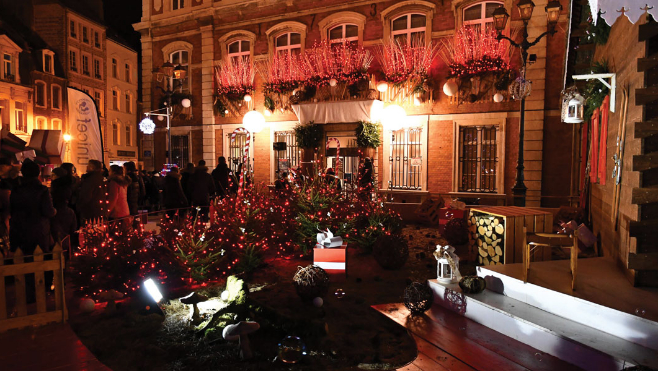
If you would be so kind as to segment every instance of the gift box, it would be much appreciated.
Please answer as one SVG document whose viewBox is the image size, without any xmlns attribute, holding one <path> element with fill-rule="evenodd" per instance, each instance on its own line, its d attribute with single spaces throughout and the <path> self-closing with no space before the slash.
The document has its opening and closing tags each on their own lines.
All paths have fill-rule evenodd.
<svg viewBox="0 0 658 371">
<path fill-rule="evenodd" d="M 313 250 L 313 264 L 323 268 L 328 273 L 337 277 L 346 277 L 346 259 L 347 255 L 346 253 L 347 243 L 343 243 L 340 247 L 332 248 L 325 248 L 322 244 L 317 244 Z"/>
<path fill-rule="evenodd" d="M 329 248 L 340 247 L 343 245 L 343 241 L 341 237 L 335 236 L 333 234 L 328 228 L 327 230 L 317 234 L 317 243 L 324 246 L 325 248 Z"/>
<path fill-rule="evenodd" d="M 28 147 L 34 149 L 36 154 L 35 162 L 45 164 L 62 164 L 62 155 L 64 152 L 64 145 L 62 132 L 59 130 L 50 130 L 34 129 L 32 133 Z"/>
<path fill-rule="evenodd" d="M 439 211 L 439 233 L 443 233 L 445 226 L 448 222 L 450 220 L 454 218 L 459 218 L 464 219 L 467 214 L 467 210 L 463 209 L 457 209 L 449 207 L 447 208 L 441 208 Z"/>
<path fill-rule="evenodd" d="M 11 158 L 24 151 L 27 143 L 15 135 L 11 133 L 6 129 L 2 129 L 0 133 L 0 152 L 6 156 Z"/>
</svg>

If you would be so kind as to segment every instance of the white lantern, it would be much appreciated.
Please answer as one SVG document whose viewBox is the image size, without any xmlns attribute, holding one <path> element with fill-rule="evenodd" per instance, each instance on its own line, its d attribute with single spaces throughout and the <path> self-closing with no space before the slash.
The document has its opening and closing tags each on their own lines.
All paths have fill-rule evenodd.
<svg viewBox="0 0 658 371">
<path fill-rule="evenodd" d="M 185 108 L 189 108 L 191 105 L 191 100 L 189 98 L 185 98 L 181 100 L 181 105 Z"/>
<path fill-rule="evenodd" d="M 571 99 L 566 102 L 567 106 L 566 111 L 566 115 L 563 122 L 572 124 L 581 123 L 585 120 L 583 119 L 584 113 L 584 98 L 580 94 L 576 93 Z"/>
<path fill-rule="evenodd" d="M 249 94 L 245 94 L 243 99 L 245 100 L 243 101 L 250 102 L 252 100 L 252 96 Z"/>
<path fill-rule="evenodd" d="M 496 93 L 493 97 L 494 102 L 499 103 L 503 101 L 504 100 L 504 96 L 500 93 Z"/>
<path fill-rule="evenodd" d="M 243 127 L 249 131 L 253 133 L 258 133 L 264 128 L 265 124 L 265 117 L 259 112 L 255 110 L 247 112 L 243 118 Z"/>
<path fill-rule="evenodd" d="M 388 88 L 388 83 L 384 81 L 377 84 L 377 90 L 380 92 L 386 92 Z"/>
<path fill-rule="evenodd" d="M 337 80 L 334 78 L 333 78 L 329 80 L 329 84 L 332 88 L 333 87 L 337 85 Z"/>
<path fill-rule="evenodd" d="M 165 117 L 161 115 L 158 115 L 157 117 L 158 121 L 164 121 Z"/>
<path fill-rule="evenodd" d="M 153 134 L 156 126 L 154 122 L 148 117 L 146 117 L 140 122 L 139 127 L 140 129 L 143 133 L 148 135 Z"/>
<path fill-rule="evenodd" d="M 438 258 L 437 275 L 437 280 L 441 283 L 447 284 L 452 282 L 454 276 L 454 272 L 453 272 L 448 259 L 444 257 Z"/>
<path fill-rule="evenodd" d="M 267 116 L 271 116 L 273 112 L 271 110 L 267 109 L 264 110 L 264 115 Z"/>
<path fill-rule="evenodd" d="M 458 85 L 453 81 L 448 81 L 444 84 L 443 88 L 443 92 L 448 96 L 453 96 L 457 93 L 458 89 Z"/>
<path fill-rule="evenodd" d="M 405 127 L 406 121 L 406 113 L 404 109 L 398 105 L 390 105 L 384 109 L 381 115 L 381 120 L 383 125 L 387 130 L 396 131 L 400 130 Z"/>
</svg>

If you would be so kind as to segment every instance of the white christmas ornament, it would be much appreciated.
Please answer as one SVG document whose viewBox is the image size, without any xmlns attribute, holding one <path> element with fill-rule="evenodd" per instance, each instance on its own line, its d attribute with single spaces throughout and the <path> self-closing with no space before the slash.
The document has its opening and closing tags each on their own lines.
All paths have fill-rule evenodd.
<svg viewBox="0 0 658 371">
<path fill-rule="evenodd" d="M 458 85 L 453 81 L 448 81 L 444 84 L 443 88 L 443 92 L 448 96 L 453 96 L 457 93 L 458 89 Z"/>
<path fill-rule="evenodd" d="M 191 100 L 189 98 L 185 98 L 181 100 L 181 105 L 185 108 L 189 108 L 191 105 Z"/>
<path fill-rule="evenodd" d="M 333 233 L 328 229 L 325 231 L 323 231 L 317 234 L 317 243 L 325 247 L 330 248 L 335 247 L 339 247 L 343 245 L 342 237 L 334 237 Z"/>
<path fill-rule="evenodd" d="M 323 299 L 321 297 L 317 297 L 313 299 L 313 305 L 319 308 L 320 307 L 323 305 Z"/>
<path fill-rule="evenodd" d="M 245 94 L 244 99 L 243 97 L 244 101 L 249 102 L 252 100 L 252 96 L 249 94 Z"/>
<path fill-rule="evenodd" d="M 377 89 L 379 92 L 383 92 L 387 91 L 388 87 L 388 83 L 386 82 L 381 82 L 377 84 Z"/>
<path fill-rule="evenodd" d="M 139 127 L 141 131 L 145 134 L 153 134 L 155 130 L 156 125 L 155 124 L 149 117 L 146 117 L 140 122 Z"/>
<path fill-rule="evenodd" d="M 329 85 L 333 87 L 337 85 L 337 80 L 333 78 L 329 80 Z"/>
<path fill-rule="evenodd" d="M 503 101 L 504 100 L 504 96 L 500 93 L 496 93 L 493 97 L 494 102 L 499 103 Z"/>
</svg>

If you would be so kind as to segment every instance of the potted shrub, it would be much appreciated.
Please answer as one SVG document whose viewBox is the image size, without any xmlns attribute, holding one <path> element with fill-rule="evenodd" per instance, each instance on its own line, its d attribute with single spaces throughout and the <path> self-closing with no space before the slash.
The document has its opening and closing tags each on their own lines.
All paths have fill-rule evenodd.
<svg viewBox="0 0 658 371">
<path fill-rule="evenodd" d="M 315 124 L 311 121 L 305 124 L 299 124 L 294 128 L 297 145 L 302 151 L 302 167 L 303 173 L 307 176 L 313 176 L 313 169 L 314 155 L 323 138 L 323 130 L 320 125 Z"/>
<path fill-rule="evenodd" d="M 370 122 L 360 121 L 355 130 L 357 145 L 362 157 L 374 157 L 375 151 L 381 144 L 381 132 L 379 125 Z"/>
</svg>

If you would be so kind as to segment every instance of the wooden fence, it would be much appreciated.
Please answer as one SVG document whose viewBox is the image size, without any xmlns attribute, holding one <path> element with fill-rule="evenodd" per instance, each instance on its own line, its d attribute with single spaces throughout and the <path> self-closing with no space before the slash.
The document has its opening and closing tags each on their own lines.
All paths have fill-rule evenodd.
<svg viewBox="0 0 658 371">
<path fill-rule="evenodd" d="M 32 257 L 33 262 L 25 262 L 26 258 L 21 250 L 17 249 L 13 257 L 13 264 L 7 264 L 12 258 L 6 258 L 0 250 L 0 333 L 9 329 L 31 326 L 37 326 L 53 322 L 66 322 L 68 315 L 65 300 L 63 275 L 65 262 L 61 245 L 57 244 L 51 253 L 44 254 L 38 246 Z M 34 278 L 36 304 L 35 308 L 28 308 L 26 292 L 26 274 L 34 274 Z M 46 296 L 45 273 L 53 271 L 54 305 L 54 310 L 48 310 Z M 14 276 L 14 299 L 12 307 L 8 309 L 8 304 L 12 304 L 10 292 L 8 292 L 5 282 L 7 276 Z M 44 256 L 52 255 L 52 260 L 44 260 Z"/>
</svg>

